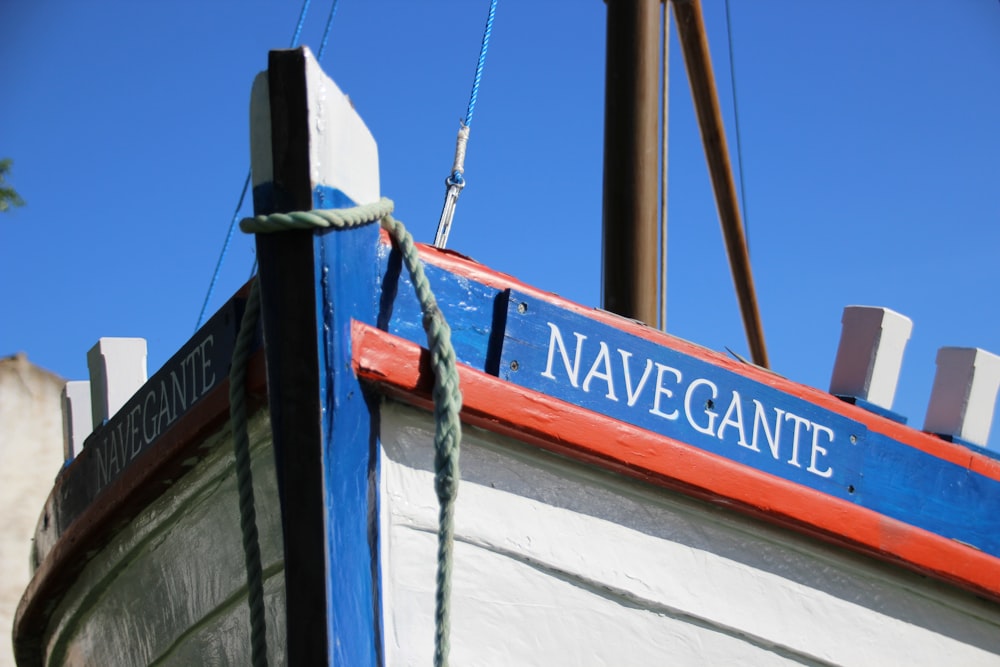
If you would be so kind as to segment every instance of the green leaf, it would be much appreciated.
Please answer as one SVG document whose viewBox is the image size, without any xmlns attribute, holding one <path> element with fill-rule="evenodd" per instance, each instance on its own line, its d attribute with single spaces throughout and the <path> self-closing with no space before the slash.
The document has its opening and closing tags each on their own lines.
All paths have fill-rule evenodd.
<svg viewBox="0 0 1000 667">
<path fill-rule="evenodd" d="M 0 160 L 0 212 L 7 212 L 12 206 L 19 207 L 26 205 L 24 201 L 13 187 L 5 185 L 5 177 L 10 172 L 13 162 L 11 158 L 4 158 Z"/>
</svg>

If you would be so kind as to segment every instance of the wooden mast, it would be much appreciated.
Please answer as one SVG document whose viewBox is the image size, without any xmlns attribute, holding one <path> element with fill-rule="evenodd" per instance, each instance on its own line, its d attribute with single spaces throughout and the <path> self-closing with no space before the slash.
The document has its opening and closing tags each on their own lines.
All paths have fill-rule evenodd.
<svg viewBox="0 0 1000 667">
<path fill-rule="evenodd" d="M 703 142 L 732 273 L 752 358 L 755 364 L 767 368 L 769 364 L 740 211 L 724 130 L 701 8 L 699 0 L 673 0 L 674 12 Z"/>
<path fill-rule="evenodd" d="M 659 57 L 658 22 L 661 0 L 607 0 L 607 30 L 603 228 L 603 300 L 605 309 L 655 326 L 657 321 L 657 237 Z"/>
<path fill-rule="evenodd" d="M 657 252 L 656 202 L 657 198 L 657 115 L 659 99 L 657 22 L 660 0 L 608 0 L 607 29 L 603 235 L 603 308 L 654 326 L 657 318 L 656 274 Z M 673 0 L 675 16 L 729 259 L 752 359 L 763 368 L 769 365 L 750 264 L 699 0 Z"/>
</svg>

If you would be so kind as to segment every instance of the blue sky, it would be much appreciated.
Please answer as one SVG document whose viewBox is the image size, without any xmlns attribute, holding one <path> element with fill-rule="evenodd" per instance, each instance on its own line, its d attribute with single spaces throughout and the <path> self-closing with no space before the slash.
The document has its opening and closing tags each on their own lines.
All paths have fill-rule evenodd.
<svg viewBox="0 0 1000 667">
<path fill-rule="evenodd" d="M 979 346 L 1000 354 L 1000 261 L 1000 168 L 1000 3 L 995 0 L 802 2 L 798 0 L 730 0 L 752 263 L 772 366 L 786 377 L 827 389 L 845 304 L 887 305 L 915 321 L 894 408 L 920 428 L 932 385 L 937 347 Z M 15 159 L 11 181 L 28 205 L 0 218 L 0 280 L 6 287 L 0 325 L 0 355 L 25 351 L 31 360 L 69 379 L 86 378 L 86 352 L 101 335 L 147 337 L 151 373 L 191 336 L 249 164 L 247 97 L 254 74 L 265 68 L 268 48 L 287 48 L 302 4 L 297 1 L 80 2 L 39 0 L 0 6 L 0 50 L 4 87 L 0 115 L 0 156 Z M 488 265 L 583 304 L 599 305 L 605 6 L 601 0 L 501 0 L 469 144 L 466 180 L 449 246 Z M 488 1 L 341 0 L 323 66 L 351 98 L 380 145 L 382 188 L 419 241 L 432 241 L 460 120 L 465 113 Z M 711 349 L 747 350 L 675 35 L 671 61 L 669 330 Z M 736 143 L 723 1 L 702 0 L 732 150 Z M 210 309 L 214 310 L 249 277 L 253 244 L 236 232 Z M 317 50 L 330 3 L 313 0 L 302 41 Z M 990 442 L 1000 448 L 996 426 Z"/>
</svg>

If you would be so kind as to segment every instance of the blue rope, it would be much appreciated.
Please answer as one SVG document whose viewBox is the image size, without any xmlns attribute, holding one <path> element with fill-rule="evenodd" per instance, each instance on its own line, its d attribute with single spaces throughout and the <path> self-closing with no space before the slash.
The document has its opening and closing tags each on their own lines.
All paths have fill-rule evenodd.
<svg viewBox="0 0 1000 667">
<path fill-rule="evenodd" d="M 734 113 L 735 130 L 737 147 L 737 157 L 739 173 L 740 193 L 743 223 L 745 231 L 748 255 L 750 251 L 749 220 L 746 199 L 743 160 L 737 92 L 734 54 L 729 0 L 725 0 L 725 4 L 728 48 L 729 54 L 730 73 Z"/>
<path fill-rule="evenodd" d="M 480 55 L 478 60 L 466 115 L 461 124 L 463 128 L 468 128 L 471 123 L 476 104 L 483 71 L 496 12 L 497 0 L 491 0 L 490 7 L 481 45 Z M 454 169 L 452 173 L 445 181 L 448 186 L 464 187 L 465 183 L 462 169 Z"/>
<path fill-rule="evenodd" d="M 328 16 L 317 57 L 317 61 L 321 62 L 324 52 L 326 48 L 332 24 L 338 5 L 338 0 L 333 0 L 330 12 Z"/>
<path fill-rule="evenodd" d="M 339 0 L 334 0 L 331 6 L 331 9 L 327 19 L 319 50 L 317 54 L 317 62 L 321 62 L 327 45 L 333 21 L 338 5 Z M 258 263 L 255 256 L 248 279 L 248 280 L 256 276 Z"/>
<path fill-rule="evenodd" d="M 303 3 L 295 30 L 289 48 L 294 48 L 298 45 L 300 37 L 311 0 L 304 0 Z"/>
<path fill-rule="evenodd" d="M 225 239 L 223 247 L 221 251 L 196 323 L 195 332 L 201 327 L 204 322 L 207 309 L 213 295 L 215 287 L 228 251 L 237 221 L 245 199 L 252 177 L 252 170 L 248 169 L 247 175 L 235 210 L 232 217 Z M 292 49 L 298 44 L 311 0 L 304 0 L 290 45 Z M 329 30 L 329 22 L 332 18 L 332 11 L 327 27 Z M 326 37 L 324 33 L 324 46 Z"/>
<path fill-rule="evenodd" d="M 483 36 L 480 55 L 478 61 L 466 116 L 463 125 L 470 126 L 478 96 L 479 88 L 483 71 L 491 33 L 496 12 L 497 0 L 491 0 L 490 8 Z"/>
<path fill-rule="evenodd" d="M 481 47 L 466 115 L 460 126 L 456 141 L 455 158 L 450 175 L 445 179 L 446 187 L 445 199 L 434 240 L 434 245 L 439 248 L 445 248 L 452 224 L 459 195 L 466 184 L 464 177 L 464 162 L 471 123 L 476 104 L 487 52 L 496 12 L 497 0 L 491 0 L 488 16 L 482 39 Z"/>
<path fill-rule="evenodd" d="M 214 271 L 196 324 L 195 331 L 199 329 L 204 322 L 205 314 L 212 296 L 233 235 L 236 223 L 239 218 L 239 213 L 243 206 L 245 196 L 248 190 L 251 179 L 251 170 L 248 171 L 239 199 L 226 235 L 223 247 L 220 254 Z"/>
</svg>

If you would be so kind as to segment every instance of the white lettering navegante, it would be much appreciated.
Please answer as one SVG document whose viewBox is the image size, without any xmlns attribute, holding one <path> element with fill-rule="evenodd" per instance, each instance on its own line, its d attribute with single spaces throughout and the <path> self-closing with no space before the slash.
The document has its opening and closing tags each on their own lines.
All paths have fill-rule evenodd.
<svg viewBox="0 0 1000 667">
<path fill-rule="evenodd" d="M 603 391 L 606 399 L 619 403 L 624 399 L 627 408 L 634 408 L 641 399 L 649 414 L 670 421 L 684 422 L 697 432 L 760 453 L 767 452 L 774 459 L 824 478 L 833 476 L 833 467 L 825 458 L 829 453 L 828 447 L 835 441 L 834 429 L 778 407 L 767 408 L 758 398 L 746 397 L 735 389 L 730 389 L 727 397 L 715 382 L 706 378 L 685 378 L 681 370 L 648 358 L 634 361 L 632 352 L 618 348 L 613 351 L 604 340 L 589 344 L 585 353 L 586 335 L 574 331 L 575 345 L 571 342 L 572 355 L 560 330 L 555 324 L 548 322 L 550 333 L 546 365 L 542 377 L 558 382 L 568 380 L 571 386 L 587 393 Z"/>
<path fill-rule="evenodd" d="M 120 412 L 109 425 L 110 429 L 96 445 L 99 489 L 112 479 L 149 444 L 192 405 L 215 385 L 217 378 L 215 372 L 211 367 L 211 349 L 214 345 L 214 335 L 209 335 L 165 375 L 157 382 L 147 383 L 138 401 L 126 412 Z"/>
</svg>

